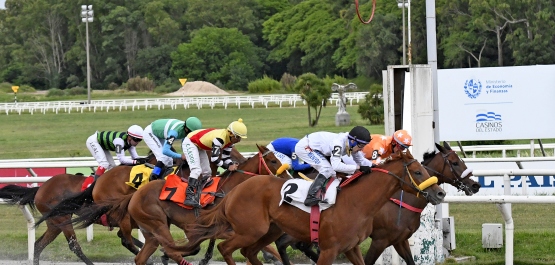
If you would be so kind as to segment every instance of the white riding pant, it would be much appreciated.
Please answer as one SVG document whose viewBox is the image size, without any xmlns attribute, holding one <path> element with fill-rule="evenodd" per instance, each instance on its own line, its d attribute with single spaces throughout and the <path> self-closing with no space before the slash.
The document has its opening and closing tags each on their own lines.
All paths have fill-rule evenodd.
<svg viewBox="0 0 555 265">
<path fill-rule="evenodd" d="M 267 148 L 274 153 L 274 154 L 278 159 L 281 163 L 282 165 L 287 164 L 291 166 L 292 166 L 292 159 L 288 156 L 280 152 L 276 151 L 271 143 L 267 145 Z"/>
<path fill-rule="evenodd" d="M 328 178 L 334 176 L 335 178 L 336 173 L 333 169 L 331 164 L 322 153 L 317 150 L 312 150 L 309 146 L 309 142 L 307 137 L 303 137 L 297 144 L 295 147 L 295 152 L 297 156 L 305 162 L 309 164 L 321 174 Z"/>
<path fill-rule="evenodd" d="M 153 134 L 151 125 L 148 125 L 144 130 L 143 135 L 143 139 L 145 143 L 150 149 L 155 156 L 157 160 L 157 161 L 161 161 L 167 167 L 172 167 L 173 165 L 173 158 L 167 156 L 162 153 L 163 144 L 165 140 L 159 138 Z"/>
<path fill-rule="evenodd" d="M 87 147 L 95 159 L 99 164 L 99 165 L 107 170 L 109 170 L 112 168 L 116 166 L 116 164 L 111 154 L 108 150 L 104 150 L 100 144 L 98 143 L 97 136 L 97 132 L 96 132 L 87 139 L 86 143 Z"/>
<path fill-rule="evenodd" d="M 206 151 L 193 144 L 189 138 L 184 138 L 182 144 L 182 148 L 184 153 L 191 172 L 189 177 L 191 178 L 198 179 L 200 175 L 207 176 L 211 176 L 212 172 L 210 167 L 210 163 L 209 158 Z"/>
</svg>

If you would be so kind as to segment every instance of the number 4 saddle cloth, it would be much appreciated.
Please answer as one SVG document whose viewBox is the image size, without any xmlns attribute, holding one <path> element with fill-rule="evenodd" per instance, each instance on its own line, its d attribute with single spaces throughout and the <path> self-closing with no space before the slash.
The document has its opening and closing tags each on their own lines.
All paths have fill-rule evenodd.
<svg viewBox="0 0 555 265">
<path fill-rule="evenodd" d="M 171 201 L 186 209 L 193 209 L 193 207 L 187 206 L 183 204 L 186 196 L 186 190 L 188 183 L 182 181 L 180 177 L 174 174 L 167 175 L 165 186 L 163 187 L 159 197 L 160 200 Z M 213 183 L 208 186 L 203 188 L 200 199 L 200 203 L 202 208 L 206 207 L 209 204 L 213 203 L 217 194 L 215 194 L 221 177 L 212 177 Z"/>
<path fill-rule="evenodd" d="M 153 170 L 153 169 L 145 165 L 136 165 L 138 166 L 133 166 L 133 167 L 130 173 L 129 180 L 126 184 L 136 189 L 138 189 L 148 183 L 150 175 Z M 176 165 L 174 168 L 173 166 L 173 171 L 170 173 L 175 173 L 178 167 Z"/>
</svg>

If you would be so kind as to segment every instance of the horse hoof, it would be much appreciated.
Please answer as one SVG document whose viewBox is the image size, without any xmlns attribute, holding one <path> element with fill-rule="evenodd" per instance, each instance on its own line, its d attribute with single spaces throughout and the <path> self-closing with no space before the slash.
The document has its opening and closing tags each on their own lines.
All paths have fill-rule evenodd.
<svg viewBox="0 0 555 265">
<path fill-rule="evenodd" d="M 276 262 L 275 260 L 273 264 L 276 265 L 283 265 L 283 263 L 278 260 L 276 260 Z"/>
<path fill-rule="evenodd" d="M 199 265 L 207 265 L 209 262 L 210 261 L 202 260 L 199 262 Z"/>
<path fill-rule="evenodd" d="M 154 261 L 150 258 L 149 258 L 146 263 L 146 265 L 154 265 Z"/>
<path fill-rule="evenodd" d="M 169 259 L 169 257 L 165 255 L 161 256 L 161 261 L 163 265 L 168 265 Z"/>
</svg>

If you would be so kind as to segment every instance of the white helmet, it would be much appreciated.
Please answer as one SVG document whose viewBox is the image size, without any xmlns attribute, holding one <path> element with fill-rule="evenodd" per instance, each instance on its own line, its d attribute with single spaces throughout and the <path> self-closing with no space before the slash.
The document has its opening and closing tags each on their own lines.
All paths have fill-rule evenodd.
<svg viewBox="0 0 555 265">
<path fill-rule="evenodd" d="M 139 139 L 143 139 L 143 131 L 142 127 L 141 127 L 137 125 L 133 125 L 128 128 L 127 133 L 130 136 Z"/>
</svg>

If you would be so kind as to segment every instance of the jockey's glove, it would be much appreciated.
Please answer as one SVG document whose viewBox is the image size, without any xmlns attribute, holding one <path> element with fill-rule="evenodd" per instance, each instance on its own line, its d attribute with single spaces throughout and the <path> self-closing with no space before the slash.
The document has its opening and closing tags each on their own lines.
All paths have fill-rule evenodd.
<svg viewBox="0 0 555 265">
<path fill-rule="evenodd" d="M 148 162 L 146 158 L 138 158 L 134 160 L 134 164 L 137 165 L 144 164 Z"/>
<path fill-rule="evenodd" d="M 366 174 L 370 173 L 371 171 L 371 167 L 369 166 L 360 166 L 359 170 L 363 173 Z"/>
</svg>

